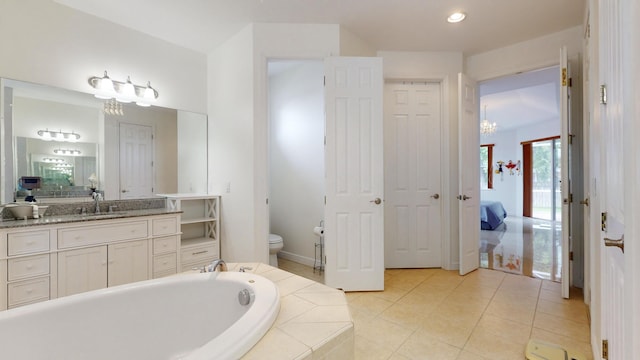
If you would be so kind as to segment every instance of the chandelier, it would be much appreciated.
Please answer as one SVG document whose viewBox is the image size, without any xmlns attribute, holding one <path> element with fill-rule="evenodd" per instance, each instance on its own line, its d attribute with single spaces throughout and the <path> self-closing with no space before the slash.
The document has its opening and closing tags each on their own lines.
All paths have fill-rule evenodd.
<svg viewBox="0 0 640 360">
<path fill-rule="evenodd" d="M 484 111 L 484 119 L 481 121 L 480 126 L 480 133 L 483 135 L 490 135 L 496 132 L 497 126 L 495 122 L 491 123 L 487 120 L 486 113 L 486 106 L 485 104 Z"/>
</svg>

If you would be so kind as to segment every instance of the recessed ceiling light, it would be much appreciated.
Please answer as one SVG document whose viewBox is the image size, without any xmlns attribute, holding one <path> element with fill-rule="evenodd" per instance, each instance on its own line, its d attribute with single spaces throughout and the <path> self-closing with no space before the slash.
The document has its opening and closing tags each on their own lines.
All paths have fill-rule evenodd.
<svg viewBox="0 0 640 360">
<path fill-rule="evenodd" d="M 447 20 L 450 23 L 455 23 L 463 21 L 466 17 L 466 14 L 462 12 L 455 12 L 448 17 Z"/>
</svg>

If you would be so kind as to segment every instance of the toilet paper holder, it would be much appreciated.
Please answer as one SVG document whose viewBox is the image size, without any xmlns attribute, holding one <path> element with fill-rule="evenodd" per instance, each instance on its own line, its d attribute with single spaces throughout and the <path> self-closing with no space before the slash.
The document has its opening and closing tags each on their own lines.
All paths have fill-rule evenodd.
<svg viewBox="0 0 640 360">
<path fill-rule="evenodd" d="M 314 234 L 319 235 L 319 241 L 314 244 L 315 248 L 314 255 L 314 266 L 313 268 L 314 274 L 317 269 L 320 275 L 324 270 L 324 222 L 322 219 L 320 222 L 320 226 L 314 228 Z"/>
</svg>

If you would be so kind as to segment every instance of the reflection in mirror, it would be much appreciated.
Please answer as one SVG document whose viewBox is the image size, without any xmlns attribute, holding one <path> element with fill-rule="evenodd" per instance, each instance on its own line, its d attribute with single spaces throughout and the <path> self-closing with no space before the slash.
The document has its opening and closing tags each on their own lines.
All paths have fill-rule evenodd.
<svg viewBox="0 0 640 360">
<path fill-rule="evenodd" d="M 55 154 L 55 150 L 61 150 L 62 143 L 18 136 L 15 142 L 16 150 L 16 163 L 18 178 L 16 200 L 21 200 L 30 195 L 36 199 L 41 198 L 66 196 L 71 197 L 78 197 L 87 196 L 91 185 L 89 178 L 96 173 L 96 144 L 74 142 L 72 147 L 80 153 L 75 155 Z M 40 182 L 35 190 L 21 184 L 20 179 L 26 176 L 39 178 Z"/>
<path fill-rule="evenodd" d="M 120 104 L 124 114 L 115 114 L 109 111 L 110 103 L 96 98 L 89 94 L 7 79 L 0 79 L 2 94 L 2 137 L 1 196 L 2 203 L 24 200 L 28 195 L 35 195 L 38 201 L 54 201 L 69 197 L 89 197 L 94 187 L 103 192 L 106 200 L 113 200 L 151 197 L 158 193 L 192 192 L 207 193 L 207 115 L 157 107 L 144 108 L 131 104 Z M 21 187 L 20 178 L 39 179 Z"/>
</svg>

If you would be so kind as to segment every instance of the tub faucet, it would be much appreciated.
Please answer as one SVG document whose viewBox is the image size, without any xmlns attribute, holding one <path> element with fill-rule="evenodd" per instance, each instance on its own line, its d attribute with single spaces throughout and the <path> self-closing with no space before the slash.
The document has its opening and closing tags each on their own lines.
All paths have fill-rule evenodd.
<svg viewBox="0 0 640 360">
<path fill-rule="evenodd" d="M 218 267 L 220 272 L 225 271 L 227 271 L 227 266 L 224 260 L 220 259 L 216 259 L 215 261 L 214 259 L 210 265 L 206 267 L 206 272 L 214 272 L 218 270 Z"/>
</svg>

